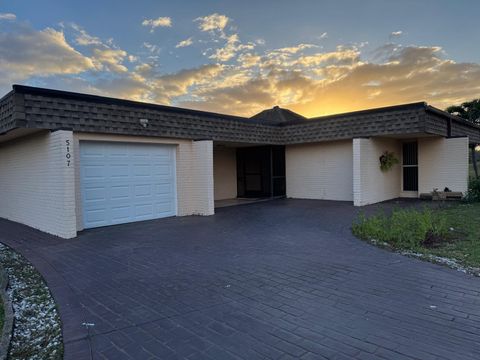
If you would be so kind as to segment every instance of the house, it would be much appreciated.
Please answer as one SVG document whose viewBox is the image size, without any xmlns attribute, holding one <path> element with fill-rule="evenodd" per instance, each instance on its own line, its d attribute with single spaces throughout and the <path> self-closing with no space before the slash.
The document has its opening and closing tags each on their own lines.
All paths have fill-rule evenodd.
<svg viewBox="0 0 480 360">
<path fill-rule="evenodd" d="M 214 214 L 216 200 L 244 197 L 286 196 L 291 198 L 341 200 L 360 206 L 399 197 L 416 197 L 435 188 L 465 192 L 467 188 L 468 164 L 468 147 L 480 143 L 480 128 L 422 102 L 308 119 L 288 110 L 276 107 L 247 118 L 61 91 L 14 85 L 12 90 L 0 100 L 0 216 L 64 238 L 72 238 L 82 229 L 170 216 Z M 399 163 L 387 171 L 380 171 L 379 157 L 387 151 L 399 159 Z"/>
</svg>

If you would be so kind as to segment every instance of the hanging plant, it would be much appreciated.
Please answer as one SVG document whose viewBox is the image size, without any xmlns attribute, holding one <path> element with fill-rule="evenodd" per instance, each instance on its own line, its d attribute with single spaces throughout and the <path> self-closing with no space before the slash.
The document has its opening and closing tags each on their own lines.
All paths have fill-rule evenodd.
<svg viewBox="0 0 480 360">
<path fill-rule="evenodd" d="M 394 165 L 399 163 L 399 159 L 396 157 L 394 153 L 389 151 L 385 151 L 379 158 L 380 162 L 380 168 L 382 172 L 385 172 L 391 169 Z"/>
</svg>

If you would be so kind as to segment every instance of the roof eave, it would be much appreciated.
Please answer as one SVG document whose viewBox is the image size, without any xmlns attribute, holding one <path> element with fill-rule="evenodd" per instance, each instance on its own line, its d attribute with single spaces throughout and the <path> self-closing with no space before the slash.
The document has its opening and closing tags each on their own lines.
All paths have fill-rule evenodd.
<svg viewBox="0 0 480 360">
<path fill-rule="evenodd" d="M 178 113 L 183 113 L 191 115 L 196 115 L 214 118 L 219 118 L 229 120 L 243 121 L 252 122 L 249 118 L 238 116 L 205 111 L 199 110 L 195 110 L 177 107 L 144 102 L 110 97 L 59 90 L 50 89 L 14 84 L 11 92 L 4 97 L 6 97 L 13 92 L 14 93 L 36 95 L 41 95 L 62 98 L 82 100 L 90 102 L 128 106 L 147 109 L 152 109 Z"/>
<path fill-rule="evenodd" d="M 437 115 L 442 116 L 446 118 L 451 119 L 458 122 L 476 129 L 480 130 L 480 126 L 460 117 L 449 113 L 440 109 L 439 109 L 427 104 L 426 107 L 426 111 L 429 112 L 433 113 Z"/>
</svg>

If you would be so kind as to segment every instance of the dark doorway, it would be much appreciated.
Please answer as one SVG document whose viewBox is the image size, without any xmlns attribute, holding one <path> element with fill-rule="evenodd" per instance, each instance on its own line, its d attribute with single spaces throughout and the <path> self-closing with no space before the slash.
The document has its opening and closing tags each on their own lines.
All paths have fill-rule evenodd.
<svg viewBox="0 0 480 360">
<path fill-rule="evenodd" d="M 285 175 L 285 150 L 284 146 L 261 146 L 255 147 L 237 148 L 237 189 L 238 197 L 265 197 L 284 196 L 286 192 Z"/>
<path fill-rule="evenodd" d="M 403 160 L 402 164 L 403 170 L 403 191 L 418 191 L 418 145 L 416 141 L 413 142 L 407 142 L 403 143 Z"/>
</svg>

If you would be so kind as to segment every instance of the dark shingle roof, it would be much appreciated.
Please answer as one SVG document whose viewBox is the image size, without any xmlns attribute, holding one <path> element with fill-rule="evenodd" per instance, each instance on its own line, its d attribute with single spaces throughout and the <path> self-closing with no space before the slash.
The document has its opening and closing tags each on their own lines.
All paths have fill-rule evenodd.
<svg viewBox="0 0 480 360">
<path fill-rule="evenodd" d="M 271 109 L 267 109 L 251 117 L 250 119 L 260 121 L 267 124 L 273 124 L 277 125 L 297 121 L 303 121 L 308 119 L 290 110 L 282 108 L 275 106 Z"/>
<path fill-rule="evenodd" d="M 0 135 L 16 128 L 47 129 L 69 129 L 80 132 L 151 136 L 187 139 L 208 139 L 218 141 L 242 142 L 256 144 L 291 144 L 337 140 L 358 137 L 430 134 L 445 136 L 469 136 L 471 143 L 480 143 L 480 128 L 459 118 L 429 106 L 423 102 L 374 109 L 308 119 L 289 110 L 276 107 L 262 112 L 250 118 L 199 111 L 84 94 L 14 85 L 13 90 L 0 100 Z M 149 119 L 148 128 L 141 126 L 139 119 Z"/>
</svg>

